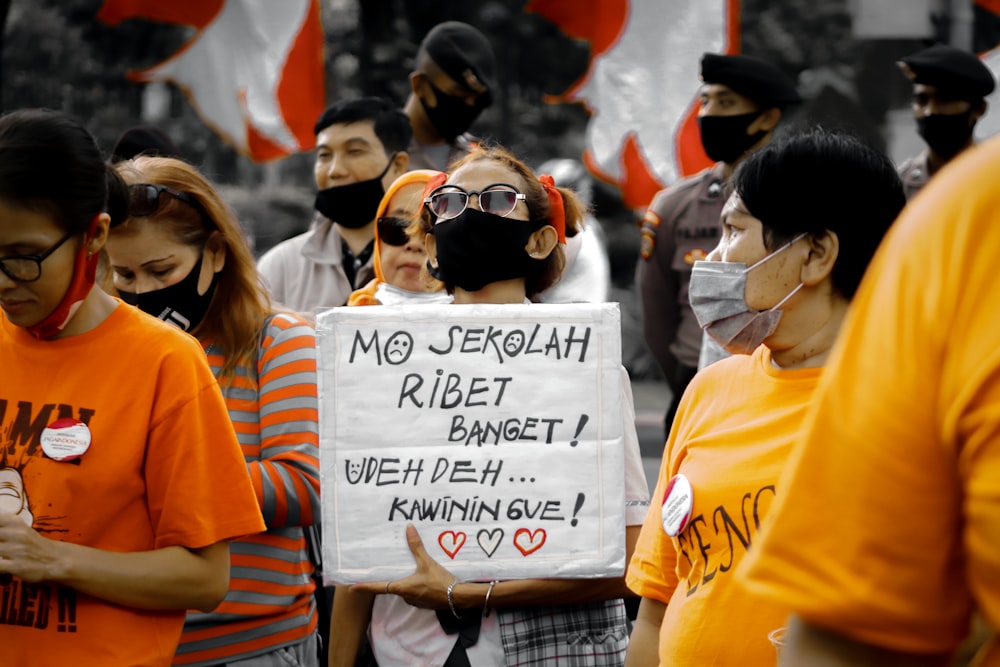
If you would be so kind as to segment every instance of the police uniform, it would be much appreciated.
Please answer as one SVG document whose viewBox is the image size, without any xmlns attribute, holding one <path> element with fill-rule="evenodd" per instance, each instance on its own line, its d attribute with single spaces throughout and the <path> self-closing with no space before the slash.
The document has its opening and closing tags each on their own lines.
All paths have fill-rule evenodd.
<svg viewBox="0 0 1000 667">
<path fill-rule="evenodd" d="M 939 95 L 945 98 L 970 101 L 975 106 L 995 89 L 995 80 L 991 71 L 976 55 L 964 50 L 942 44 L 938 44 L 901 59 L 899 65 L 913 84 L 921 84 L 934 87 Z M 929 151 L 925 149 L 919 155 L 907 159 L 898 166 L 898 172 L 903 183 L 907 200 L 911 199 L 928 181 L 932 175 L 929 162 Z"/>
<path fill-rule="evenodd" d="M 712 167 L 682 180 L 657 194 L 643 219 L 640 260 L 637 267 L 636 282 L 639 288 L 645 341 L 664 374 L 673 396 L 665 418 L 668 431 L 681 394 L 697 370 L 703 335 L 688 301 L 688 286 L 694 261 L 703 260 L 718 243 L 721 231 L 719 219 L 727 196 L 725 184 L 726 163 L 719 162 Z M 762 111 L 775 107 L 782 109 L 801 100 L 792 82 L 779 69 L 764 61 L 748 56 L 729 56 L 705 53 L 701 62 L 702 82 L 712 84 L 722 84 L 756 102 Z"/>
<path fill-rule="evenodd" d="M 697 369 L 702 331 L 689 304 L 688 288 L 693 261 L 703 260 L 718 243 L 721 230 L 719 220 L 725 200 L 725 163 L 718 164 L 680 181 L 672 187 L 658 192 L 644 217 L 640 262 L 637 271 L 637 283 L 640 287 L 644 336 L 672 391 L 680 394 Z"/>
</svg>

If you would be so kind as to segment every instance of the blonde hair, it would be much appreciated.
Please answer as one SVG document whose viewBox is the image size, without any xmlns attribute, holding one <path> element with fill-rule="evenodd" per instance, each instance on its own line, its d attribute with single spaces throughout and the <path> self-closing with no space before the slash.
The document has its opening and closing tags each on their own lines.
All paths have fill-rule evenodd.
<svg viewBox="0 0 1000 667">
<path fill-rule="evenodd" d="M 273 310 L 269 296 L 259 277 L 254 259 L 235 215 L 208 180 L 192 166 L 179 159 L 142 156 L 116 164 L 115 169 L 128 185 L 144 183 L 166 186 L 192 197 L 205 213 L 205 217 L 191 207 L 172 197 L 162 197 L 160 207 L 153 213 L 142 218 L 169 231 L 178 243 L 201 248 L 215 231 L 224 248 L 225 260 L 214 295 L 204 318 L 191 332 L 203 343 L 210 342 L 219 347 L 224 360 L 219 376 L 220 381 L 230 379 L 237 365 L 255 361 L 265 319 Z M 130 217 L 112 230 L 111 234 L 130 233 L 130 224 L 135 218 Z"/>
</svg>

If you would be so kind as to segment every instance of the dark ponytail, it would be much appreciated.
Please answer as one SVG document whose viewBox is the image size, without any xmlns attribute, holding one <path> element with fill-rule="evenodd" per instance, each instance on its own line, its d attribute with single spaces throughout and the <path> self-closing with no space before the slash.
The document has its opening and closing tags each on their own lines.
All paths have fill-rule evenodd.
<svg viewBox="0 0 1000 667">
<path fill-rule="evenodd" d="M 110 217 L 110 227 L 114 228 L 127 219 L 130 200 L 130 193 L 127 185 L 122 179 L 112 164 L 106 165 L 105 182 L 107 192 L 106 209 Z"/>
</svg>

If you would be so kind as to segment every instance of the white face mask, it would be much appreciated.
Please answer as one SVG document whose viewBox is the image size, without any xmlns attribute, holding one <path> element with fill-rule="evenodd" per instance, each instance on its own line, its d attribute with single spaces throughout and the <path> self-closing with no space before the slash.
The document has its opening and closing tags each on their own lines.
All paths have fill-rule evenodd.
<svg viewBox="0 0 1000 667">
<path fill-rule="evenodd" d="M 779 308 L 802 287 L 802 282 L 771 308 L 761 311 L 750 309 L 745 298 L 747 274 L 807 235 L 803 233 L 751 266 L 741 262 L 696 261 L 693 266 L 689 287 L 689 301 L 700 326 L 713 339 L 732 354 L 750 354 L 775 331 L 783 313 Z"/>
</svg>

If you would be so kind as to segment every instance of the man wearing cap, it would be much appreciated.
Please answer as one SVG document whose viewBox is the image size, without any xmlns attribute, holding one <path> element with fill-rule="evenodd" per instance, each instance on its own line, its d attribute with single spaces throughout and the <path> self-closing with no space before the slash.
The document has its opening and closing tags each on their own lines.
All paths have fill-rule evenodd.
<svg viewBox="0 0 1000 667">
<path fill-rule="evenodd" d="M 427 168 L 444 171 L 448 165 L 464 155 L 475 143 L 475 138 L 466 133 L 470 126 L 491 103 L 496 89 L 494 52 L 490 43 L 482 33 L 470 25 L 454 20 L 436 25 L 425 37 L 417 53 L 416 68 L 409 76 L 411 92 L 403 108 L 412 126 L 413 138 L 409 148 L 411 169 Z"/>
<path fill-rule="evenodd" d="M 698 118 L 701 140 L 707 155 L 717 162 L 714 166 L 681 181 L 657 194 L 643 219 L 641 254 L 636 280 L 640 293 L 645 341 L 663 372 L 672 394 L 665 425 L 668 433 L 681 394 L 697 370 L 703 335 L 688 302 L 688 284 L 694 261 L 704 259 L 717 243 L 720 233 L 720 215 L 725 201 L 724 186 L 737 165 L 748 155 L 768 143 L 787 106 L 801 101 L 792 81 L 775 66 L 754 57 L 705 53 L 701 61 L 700 108 Z"/>
<path fill-rule="evenodd" d="M 272 298 L 287 307 L 308 314 L 318 307 L 343 306 L 353 291 L 373 278 L 372 260 L 376 211 L 386 188 L 407 169 L 409 161 L 406 148 L 411 138 L 411 129 L 406 115 L 387 99 L 374 97 L 335 102 L 321 114 L 314 127 L 316 138 L 314 177 L 318 190 L 314 204 L 316 215 L 308 231 L 276 245 L 259 258 L 258 269 L 268 286 Z"/>
<path fill-rule="evenodd" d="M 912 198 L 938 170 L 972 144 L 975 125 L 988 108 L 985 99 L 995 88 L 995 80 L 989 68 L 974 54 L 946 45 L 938 44 L 902 59 L 898 65 L 913 84 L 913 112 L 919 134 L 928 147 L 917 156 L 907 159 L 898 168 L 908 199 Z"/>
</svg>

